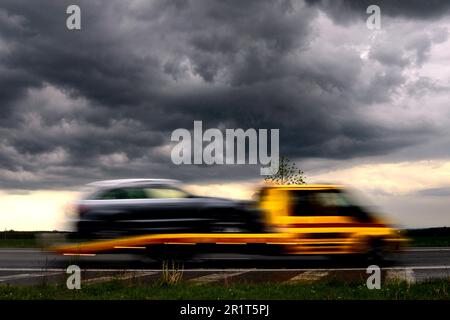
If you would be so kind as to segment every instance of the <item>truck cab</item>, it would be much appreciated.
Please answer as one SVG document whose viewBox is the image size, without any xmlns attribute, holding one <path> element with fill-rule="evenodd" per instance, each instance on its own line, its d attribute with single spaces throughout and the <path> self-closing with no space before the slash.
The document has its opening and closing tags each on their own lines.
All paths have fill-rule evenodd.
<svg viewBox="0 0 450 320">
<path fill-rule="evenodd" d="M 347 189 L 338 185 L 277 185 L 262 188 L 259 197 L 259 206 L 263 211 L 268 225 L 272 228 L 272 232 L 291 234 L 296 239 L 294 243 L 285 247 L 288 254 L 350 254 L 354 253 L 380 256 L 392 251 L 397 251 L 404 241 L 399 232 L 391 226 L 379 215 L 358 204 Z"/>
</svg>

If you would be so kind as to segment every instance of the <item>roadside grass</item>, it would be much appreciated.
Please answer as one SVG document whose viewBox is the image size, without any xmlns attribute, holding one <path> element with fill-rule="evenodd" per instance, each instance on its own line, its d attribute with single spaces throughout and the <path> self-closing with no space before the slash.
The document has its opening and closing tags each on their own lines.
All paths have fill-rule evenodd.
<svg viewBox="0 0 450 320">
<path fill-rule="evenodd" d="M 409 245 L 412 247 L 450 247 L 450 236 L 437 236 L 433 237 L 432 236 L 428 237 L 414 237 Z"/>
<path fill-rule="evenodd" d="M 112 281 L 107 283 L 84 286 L 79 290 L 68 290 L 65 286 L 45 284 L 33 287 L 0 285 L 0 299 L 23 300 L 104 300 L 133 300 L 137 299 L 166 300 L 201 299 L 212 300 L 221 299 L 249 299 L 262 300 L 266 299 L 283 300 L 406 300 L 414 299 L 437 300 L 450 300 L 450 279 L 410 284 L 403 282 L 396 282 L 385 285 L 379 290 L 368 290 L 364 283 L 347 283 L 330 280 L 325 282 L 310 284 L 306 283 L 292 284 L 277 283 L 253 284 L 212 285 L 193 285 L 185 282 L 181 282 L 171 285 L 166 282 L 162 281 L 147 285 L 132 285 L 117 281 Z"/>
<path fill-rule="evenodd" d="M 416 229 L 412 229 L 406 230 L 406 236 L 412 240 L 409 246 L 426 247 L 435 247 L 450 246 L 450 227 L 438 227 L 436 228 Z"/>
<path fill-rule="evenodd" d="M 184 270 L 183 266 L 178 264 L 173 261 L 171 261 L 171 268 L 169 265 L 169 261 L 163 261 L 162 268 L 162 275 L 160 280 L 161 284 L 171 285 L 175 285 L 181 282 L 183 278 L 183 270 Z"/>
<path fill-rule="evenodd" d="M 29 239 L 0 239 L 0 248 L 35 248 L 40 247 L 38 243 L 35 238 L 31 238 Z"/>
</svg>

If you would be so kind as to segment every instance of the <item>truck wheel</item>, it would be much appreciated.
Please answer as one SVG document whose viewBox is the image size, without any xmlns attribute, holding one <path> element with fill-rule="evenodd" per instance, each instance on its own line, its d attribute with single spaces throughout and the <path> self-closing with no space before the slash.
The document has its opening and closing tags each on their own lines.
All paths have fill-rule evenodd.
<svg viewBox="0 0 450 320">
<path fill-rule="evenodd" d="M 148 252 L 148 257 L 156 261 L 161 264 L 182 264 L 190 260 L 191 260 L 195 257 L 195 253 L 191 251 L 176 250 L 172 250 L 167 248 L 158 248 L 157 250 L 153 250 L 150 252 Z"/>
<path fill-rule="evenodd" d="M 386 255 L 386 247 L 384 243 L 381 239 L 373 239 L 369 244 L 369 249 L 366 255 L 367 256 L 367 260 L 373 263 L 381 263 L 385 261 Z"/>
</svg>

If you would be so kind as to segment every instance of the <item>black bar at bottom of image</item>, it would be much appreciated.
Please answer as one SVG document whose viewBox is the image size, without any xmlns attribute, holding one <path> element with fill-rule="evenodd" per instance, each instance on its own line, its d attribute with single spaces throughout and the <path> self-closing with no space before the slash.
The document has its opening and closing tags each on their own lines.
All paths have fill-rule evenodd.
<svg viewBox="0 0 450 320">
<path fill-rule="evenodd" d="M 394 316 L 406 317 L 419 314 L 432 316 L 449 310 L 450 301 L 383 301 L 351 300 L 347 301 L 263 300 L 256 301 L 240 300 L 207 300 L 203 301 L 177 300 L 148 300 L 144 301 L 138 300 L 113 300 L 105 301 L 85 300 L 65 301 L 57 300 L 53 301 L 49 300 L 25 300 L 19 301 L 14 300 L 10 301 L 0 301 L 1 314 L 10 314 L 20 318 L 21 315 L 30 314 L 45 319 L 54 319 L 96 317 L 103 319 L 108 318 L 129 319 L 138 315 L 140 319 L 240 319 L 269 319 L 281 317 L 285 319 L 298 319 L 303 318 L 307 315 L 322 316 L 343 316 L 348 319 L 363 319 L 367 317 L 376 317 L 381 319 Z"/>
</svg>

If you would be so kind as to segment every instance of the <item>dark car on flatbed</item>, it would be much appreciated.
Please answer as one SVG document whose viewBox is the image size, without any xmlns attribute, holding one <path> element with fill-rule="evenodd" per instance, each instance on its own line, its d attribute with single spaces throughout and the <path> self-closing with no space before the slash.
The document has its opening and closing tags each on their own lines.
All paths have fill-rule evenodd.
<svg viewBox="0 0 450 320">
<path fill-rule="evenodd" d="M 125 180 L 111 180 L 92 183 L 87 186 L 89 190 L 84 197 L 75 204 L 77 215 L 74 221 L 77 234 L 84 238 L 113 238 L 121 236 L 162 233 L 195 233 L 208 232 L 221 233 L 258 232 L 264 231 L 260 213 L 249 207 L 246 203 L 226 199 L 197 196 L 190 194 L 182 189 L 178 181 L 163 179 L 127 179 Z"/>
</svg>

